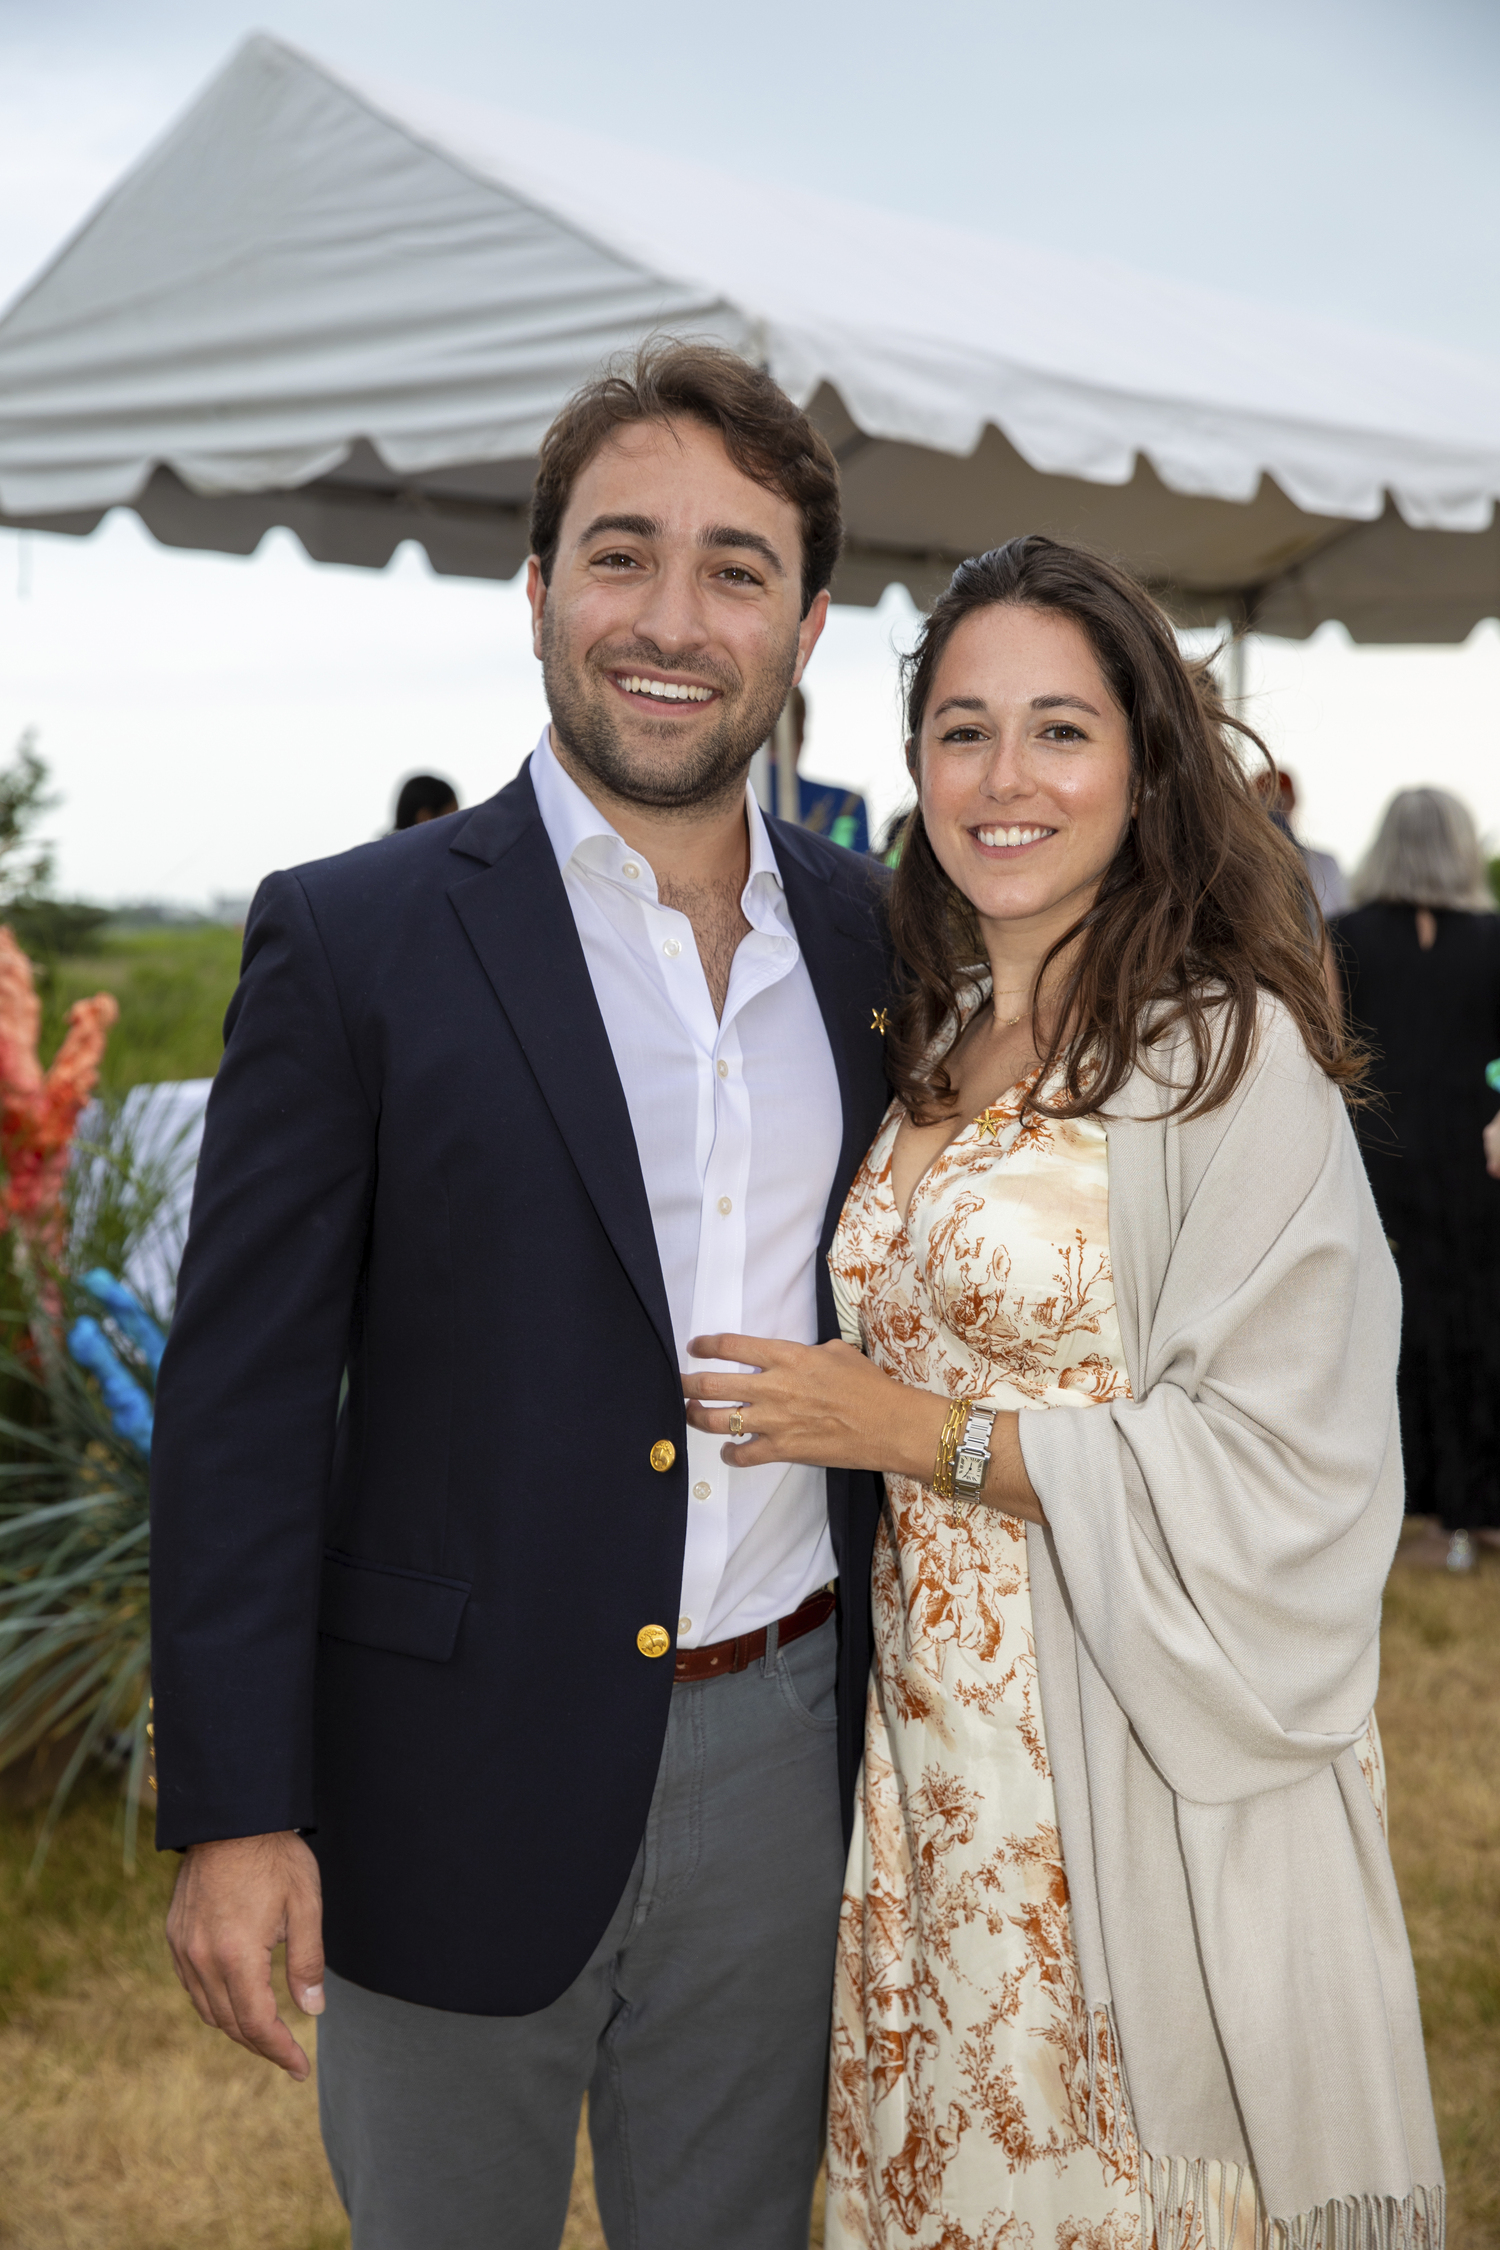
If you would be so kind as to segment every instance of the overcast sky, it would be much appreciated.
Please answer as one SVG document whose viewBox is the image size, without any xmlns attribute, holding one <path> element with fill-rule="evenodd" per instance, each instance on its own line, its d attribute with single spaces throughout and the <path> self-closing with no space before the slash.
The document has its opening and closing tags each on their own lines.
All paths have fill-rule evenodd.
<svg viewBox="0 0 1500 2250">
<path fill-rule="evenodd" d="M 670 148 L 703 160 L 1034 242 L 1105 255 L 1264 298 L 1500 354 L 1495 247 L 1500 238 L 1500 8 L 1491 0 L 1254 0 L 1025 0 L 759 0 L 752 10 L 689 0 L 570 0 L 565 7 L 468 0 L 282 0 L 262 17 L 230 0 L 0 0 L 0 231 L 0 294 L 8 294 L 251 29 L 269 29 L 336 63 Z"/>
<path fill-rule="evenodd" d="M 940 0 L 924 9 L 877 0 L 761 0 L 754 12 L 660 0 L 523 9 L 455 0 L 289 0 L 261 19 L 226 0 L 0 0 L 0 301 L 15 291 L 250 30 L 265 27 L 344 67 L 562 119 L 727 166 L 1038 243 L 1120 259 L 1244 294 L 1500 356 L 1500 9 L 1490 0 L 1262 0 L 1015 5 L 1013 0 Z M 0 751 L 32 724 L 68 798 L 54 821 L 66 887 L 100 897 L 245 892 L 264 870 L 359 840 L 382 822 L 395 776 L 418 762 L 454 771 L 469 799 L 499 784 L 529 746 L 542 712 L 515 592 L 434 579 L 411 553 L 383 576 L 313 568 L 282 534 L 249 563 L 160 551 L 124 516 L 84 543 L 0 533 Z M 1303 780 L 1309 831 L 1352 854 L 1390 785 L 1433 777 L 1467 790 L 1488 826 L 1500 829 L 1496 720 L 1500 635 L 1488 627 L 1462 652 L 1353 652 L 1336 629 L 1303 651 L 1272 644 L 1257 656 L 1258 712 Z M 911 628 L 910 604 L 894 593 L 878 613 L 842 613 L 812 671 L 813 767 L 869 786 L 880 810 L 899 795 L 890 650 Z"/>
</svg>

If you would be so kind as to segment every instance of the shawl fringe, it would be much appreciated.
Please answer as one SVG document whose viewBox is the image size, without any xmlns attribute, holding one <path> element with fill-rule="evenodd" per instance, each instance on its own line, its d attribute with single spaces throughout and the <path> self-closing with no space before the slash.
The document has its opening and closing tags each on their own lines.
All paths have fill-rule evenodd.
<svg viewBox="0 0 1500 2250">
<path fill-rule="evenodd" d="M 1441 2184 L 1414 2187 L 1405 2198 L 1375 2194 L 1349 2195 L 1289 2218 L 1268 2217 L 1261 2208 L 1252 2170 L 1246 2165 L 1146 2156 L 1140 2158 L 1144 2241 L 1153 2250 L 1443 2250 L 1445 2235 L 1445 2189 Z"/>
<path fill-rule="evenodd" d="M 1139 2154 L 1112 2009 L 1100 2005 L 1086 2011 L 1086 2136 L 1093 2149 L 1118 2161 L 1136 2157 L 1140 2167 L 1143 2245 L 1149 2250 L 1445 2250 L 1446 2198 L 1443 2184 L 1415 2186 L 1405 2198 L 1372 2194 L 1346 2196 L 1288 2218 L 1266 2216 L 1250 2165 Z"/>
<path fill-rule="evenodd" d="M 1095 2150 L 1118 2161 L 1126 2161 L 1134 2154 L 1135 2142 L 1129 2101 L 1112 2010 L 1107 2006 L 1096 2006 L 1086 2011 L 1084 2063 L 1087 2075 L 1084 2137 Z"/>
</svg>

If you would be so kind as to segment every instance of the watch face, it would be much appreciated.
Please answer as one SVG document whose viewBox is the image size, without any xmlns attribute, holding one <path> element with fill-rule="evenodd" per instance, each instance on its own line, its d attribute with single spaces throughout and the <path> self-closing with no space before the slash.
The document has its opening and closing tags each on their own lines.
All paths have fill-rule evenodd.
<svg viewBox="0 0 1500 2250">
<path fill-rule="evenodd" d="M 975 1451 L 960 1450 L 956 1457 L 954 1471 L 954 1483 L 976 1487 L 982 1482 L 988 1457 L 987 1453 Z"/>
</svg>

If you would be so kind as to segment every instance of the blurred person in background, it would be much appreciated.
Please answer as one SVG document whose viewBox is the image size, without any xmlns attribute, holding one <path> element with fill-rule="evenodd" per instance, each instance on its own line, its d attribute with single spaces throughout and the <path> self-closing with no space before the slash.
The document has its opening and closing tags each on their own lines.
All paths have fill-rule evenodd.
<svg viewBox="0 0 1500 2250">
<path fill-rule="evenodd" d="M 1348 888 L 1342 871 L 1334 854 L 1305 845 L 1296 834 L 1291 822 L 1298 800 L 1294 779 L 1288 771 L 1278 768 L 1276 776 L 1276 800 L 1272 816 L 1295 844 L 1306 866 L 1310 883 L 1325 919 L 1330 922 L 1347 909 L 1349 902 Z"/>
<path fill-rule="evenodd" d="M 1447 1536 L 1446 1564 L 1455 1571 L 1474 1567 L 1476 1537 L 1500 1525 L 1500 1185 L 1487 1159 L 1486 1128 L 1494 1123 L 1485 1067 L 1500 1054 L 1500 928 L 1473 819 L 1461 800 L 1436 788 L 1400 791 L 1391 801 L 1352 885 L 1354 908 L 1335 925 L 1335 944 L 1350 1025 L 1373 1049 L 1372 1085 L 1383 1099 L 1363 1115 L 1360 1128 L 1370 1182 L 1401 1273 L 1404 1300 L 1399 1395 L 1409 1513 L 1437 1518 Z"/>
<path fill-rule="evenodd" d="M 427 774 L 413 774 L 399 787 L 392 832 L 402 832 L 459 810 L 459 801 L 453 785 L 443 778 Z"/>
<path fill-rule="evenodd" d="M 913 808 L 912 803 L 905 803 L 889 817 L 872 848 L 873 855 L 889 868 L 894 869 L 899 863 Z"/>
<path fill-rule="evenodd" d="M 788 710 L 797 775 L 797 816 L 801 826 L 845 848 L 864 854 L 869 850 L 868 816 L 864 796 L 839 785 L 814 781 L 800 773 L 800 762 L 807 735 L 807 703 L 800 687 L 789 698 Z M 773 734 L 770 747 L 773 782 L 777 756 L 777 740 Z M 773 793 L 773 802 L 779 804 L 779 797 Z"/>
</svg>

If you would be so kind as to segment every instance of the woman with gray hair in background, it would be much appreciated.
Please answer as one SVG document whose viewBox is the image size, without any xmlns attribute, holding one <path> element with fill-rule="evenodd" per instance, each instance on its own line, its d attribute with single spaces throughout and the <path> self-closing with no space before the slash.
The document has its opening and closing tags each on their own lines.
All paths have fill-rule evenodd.
<svg viewBox="0 0 1500 2250">
<path fill-rule="evenodd" d="M 1375 1051 L 1370 1085 L 1384 1098 L 1365 1112 L 1360 1127 L 1371 1187 L 1400 1270 L 1404 1305 L 1398 1392 L 1409 1512 L 1438 1518 L 1448 1538 L 1448 1568 L 1472 1569 L 1479 1535 L 1500 1525 L 1500 1180 L 1488 1168 L 1485 1134 L 1495 1109 L 1485 1067 L 1500 1054 L 1500 928 L 1473 819 L 1461 800 L 1437 788 L 1400 791 L 1391 801 L 1351 888 L 1355 907 L 1334 925 L 1350 1023 Z M 1494 1160 L 1500 1172 L 1500 1133 L 1494 1133 Z"/>
</svg>

